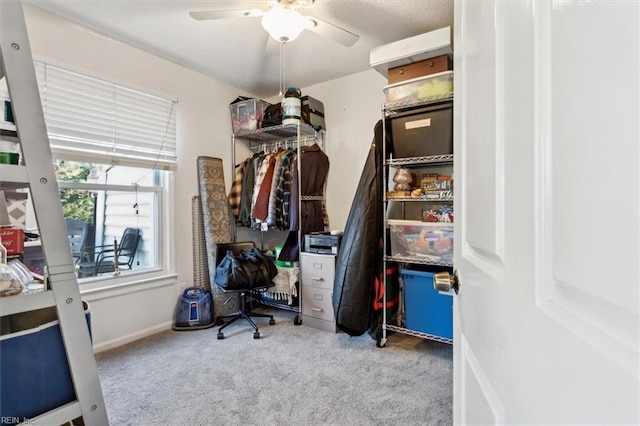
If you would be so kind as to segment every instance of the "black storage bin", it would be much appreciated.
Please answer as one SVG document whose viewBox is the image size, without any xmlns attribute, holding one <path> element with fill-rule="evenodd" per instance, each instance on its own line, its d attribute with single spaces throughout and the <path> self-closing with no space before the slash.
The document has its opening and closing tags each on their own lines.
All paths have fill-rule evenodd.
<svg viewBox="0 0 640 426">
<path fill-rule="evenodd" d="M 453 102 L 449 102 L 399 113 L 390 118 L 390 125 L 392 140 L 392 148 L 393 158 L 418 157 L 453 154 Z"/>
</svg>

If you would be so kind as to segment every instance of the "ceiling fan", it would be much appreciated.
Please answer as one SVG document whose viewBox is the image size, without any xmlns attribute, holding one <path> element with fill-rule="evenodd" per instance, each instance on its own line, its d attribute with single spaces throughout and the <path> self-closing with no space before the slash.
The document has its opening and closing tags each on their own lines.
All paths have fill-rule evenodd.
<svg viewBox="0 0 640 426">
<path fill-rule="evenodd" d="M 192 18 L 199 21 L 204 20 L 213 20 L 249 17 L 247 18 L 262 17 L 262 27 L 276 40 L 281 43 L 291 42 L 305 29 L 321 35 L 347 47 L 351 46 L 358 40 L 359 36 L 327 22 L 311 16 L 301 14 L 298 9 L 312 6 L 316 0 L 266 0 L 265 8 L 261 9 L 197 11 L 193 11 L 189 13 Z"/>
</svg>

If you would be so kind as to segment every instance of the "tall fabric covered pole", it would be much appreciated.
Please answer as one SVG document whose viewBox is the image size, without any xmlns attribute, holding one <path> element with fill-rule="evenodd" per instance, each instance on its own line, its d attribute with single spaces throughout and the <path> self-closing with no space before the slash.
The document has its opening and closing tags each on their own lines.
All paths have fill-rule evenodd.
<svg viewBox="0 0 640 426">
<path fill-rule="evenodd" d="M 225 293 L 212 282 L 215 273 L 217 253 L 216 244 L 233 242 L 233 236 L 230 217 L 231 215 L 224 180 L 224 173 L 222 159 L 202 156 L 197 158 L 197 166 L 200 198 L 202 209 L 203 226 L 206 246 L 209 281 L 214 304 L 214 316 L 218 317 L 235 313 L 239 311 L 239 297 L 237 293 Z"/>
<path fill-rule="evenodd" d="M 192 222 L 193 244 L 193 275 L 194 285 L 203 288 L 208 291 L 211 291 L 210 277 L 209 274 L 207 252 L 203 218 L 201 200 L 201 196 L 192 196 Z"/>
</svg>

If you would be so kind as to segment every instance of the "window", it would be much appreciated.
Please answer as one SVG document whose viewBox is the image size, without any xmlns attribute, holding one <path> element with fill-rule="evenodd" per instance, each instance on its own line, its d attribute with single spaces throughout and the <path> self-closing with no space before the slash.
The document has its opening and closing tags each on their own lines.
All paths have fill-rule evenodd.
<svg viewBox="0 0 640 426">
<path fill-rule="evenodd" d="M 73 251 L 79 278 L 112 276 L 115 268 L 121 273 L 137 272 L 162 267 L 161 236 L 164 225 L 161 214 L 169 197 L 169 176 L 176 167 L 176 102 L 39 62 L 34 62 L 57 176 L 65 219 L 86 225 L 86 234 L 82 238 L 83 251 Z M 115 244 L 124 249 L 131 239 L 124 236 L 128 229 L 135 230 L 140 236 L 130 261 L 123 250 L 116 265 L 112 256 Z"/>
<path fill-rule="evenodd" d="M 81 278 L 112 273 L 114 264 L 110 258 L 105 260 L 112 263 L 98 264 L 97 256 L 105 249 L 111 251 L 114 239 L 120 244 L 126 228 L 139 229 L 140 237 L 131 263 L 118 268 L 121 273 L 131 270 L 136 271 L 158 267 L 158 229 L 161 229 L 159 222 L 161 208 L 163 172 L 157 170 L 61 160 L 54 160 L 55 168 L 59 183 L 61 200 L 65 219 L 84 222 L 87 227 L 87 234 L 83 242 L 85 252 L 76 257 L 76 265 Z M 102 247 L 102 249 L 91 249 L 94 247 Z"/>
</svg>

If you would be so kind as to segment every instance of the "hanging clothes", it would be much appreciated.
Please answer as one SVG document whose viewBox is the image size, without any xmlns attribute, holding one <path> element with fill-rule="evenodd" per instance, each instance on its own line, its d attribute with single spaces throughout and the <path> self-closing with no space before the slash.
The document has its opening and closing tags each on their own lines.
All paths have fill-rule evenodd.
<svg viewBox="0 0 640 426">
<path fill-rule="evenodd" d="M 300 196 L 316 196 L 323 197 L 325 185 L 329 169 L 329 161 L 328 157 L 322 150 L 318 144 L 315 143 L 302 152 L 301 159 L 300 182 L 299 181 Z M 301 233 L 306 234 L 311 232 L 324 231 L 325 222 L 324 215 L 324 200 L 306 200 L 302 199 L 300 216 L 301 224 Z"/>
<path fill-rule="evenodd" d="M 284 230 L 288 229 L 290 220 L 291 185 L 297 162 L 297 153 L 292 150 L 283 157 L 281 163 L 281 171 L 276 188 L 275 213 L 275 227 L 280 230 Z"/>
<path fill-rule="evenodd" d="M 261 186 L 265 176 L 266 176 L 269 165 L 269 160 L 271 156 L 270 154 L 263 157 L 257 168 L 257 170 L 253 192 L 251 207 L 251 218 L 255 220 L 255 215 L 254 211 Z"/>
<path fill-rule="evenodd" d="M 247 159 L 243 178 L 241 196 L 241 200 L 238 221 L 242 226 L 251 226 L 251 206 L 253 195 L 253 190 L 255 183 L 255 161 L 259 158 L 259 154 Z"/>
<path fill-rule="evenodd" d="M 282 162 L 284 158 L 290 151 L 288 150 L 280 150 L 276 155 L 276 161 L 270 194 L 269 198 L 268 211 L 266 222 L 268 226 L 274 226 L 275 224 L 276 196 L 277 192 L 277 187 L 280 177 L 282 174 Z"/>
<path fill-rule="evenodd" d="M 312 196 L 323 197 L 325 184 L 329 169 L 329 160 L 318 144 L 314 144 L 305 149 L 300 158 L 300 182 L 297 178 L 299 173 L 293 173 L 291 181 L 291 193 L 290 208 L 291 214 L 289 228 L 290 232 L 280 253 L 279 260 L 294 261 L 298 260 L 300 250 L 298 236 L 296 231 L 300 228 L 300 240 L 304 240 L 304 235 L 313 232 L 325 231 L 324 199 L 310 200 L 300 199 L 300 209 L 298 213 L 298 196 Z"/>
<path fill-rule="evenodd" d="M 268 213 L 269 200 L 271 191 L 273 176 L 275 171 L 276 159 L 276 155 L 270 155 L 265 159 L 266 167 L 266 171 L 259 188 L 252 214 L 257 221 L 263 222 L 267 219 Z"/>
<path fill-rule="evenodd" d="M 231 212 L 234 217 L 238 219 L 240 211 L 241 200 L 242 194 L 242 187 L 245 169 L 247 164 L 248 160 L 246 160 L 237 165 L 237 171 L 230 191 L 228 196 Z"/>
</svg>

